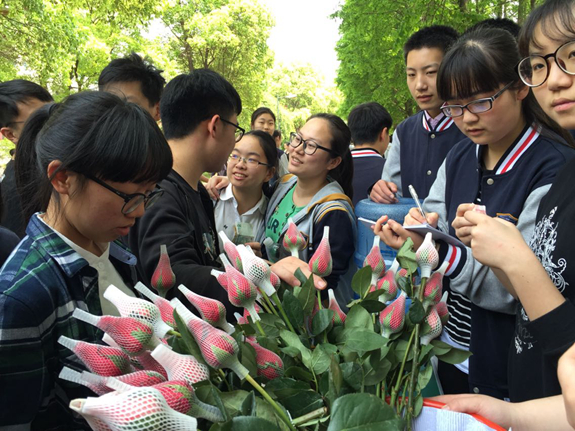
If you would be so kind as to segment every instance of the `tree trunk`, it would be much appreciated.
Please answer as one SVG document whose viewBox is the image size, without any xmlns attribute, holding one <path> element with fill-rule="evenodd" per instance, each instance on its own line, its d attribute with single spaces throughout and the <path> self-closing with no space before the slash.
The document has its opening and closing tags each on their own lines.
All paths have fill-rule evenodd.
<svg viewBox="0 0 575 431">
<path fill-rule="evenodd" d="M 467 4 L 469 0 L 458 0 L 458 5 L 461 12 L 464 13 L 467 11 Z"/>
</svg>

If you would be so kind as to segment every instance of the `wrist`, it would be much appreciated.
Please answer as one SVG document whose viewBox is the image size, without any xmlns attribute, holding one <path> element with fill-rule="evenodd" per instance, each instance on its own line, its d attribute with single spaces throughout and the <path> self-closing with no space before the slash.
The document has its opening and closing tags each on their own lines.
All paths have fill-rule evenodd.
<svg viewBox="0 0 575 431">
<path fill-rule="evenodd" d="M 532 265 L 540 265 L 540 262 L 531 249 L 525 242 L 523 242 L 516 247 L 512 247 L 506 258 L 500 263 L 499 268 L 510 278 L 514 275 L 520 274 L 524 272 L 526 267 Z"/>
</svg>

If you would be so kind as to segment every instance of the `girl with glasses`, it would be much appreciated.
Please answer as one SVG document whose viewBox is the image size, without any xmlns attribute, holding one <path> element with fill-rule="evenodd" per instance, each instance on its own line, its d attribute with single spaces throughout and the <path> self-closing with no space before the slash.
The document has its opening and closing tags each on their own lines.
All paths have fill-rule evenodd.
<svg viewBox="0 0 575 431">
<path fill-rule="evenodd" d="M 277 165 L 277 159 L 275 142 L 269 133 L 258 130 L 246 133 L 236 144 L 227 162 L 227 177 L 230 183 L 220 191 L 219 199 L 215 204 L 214 211 L 217 231 L 224 231 L 229 239 L 238 244 L 247 242 L 253 248 L 259 249 L 259 243 L 253 243 L 254 239 L 264 228 L 264 217 L 267 207 L 268 199 L 263 192 L 263 187 L 274 175 Z M 223 250 L 223 245 L 220 238 L 220 249 Z"/>
<path fill-rule="evenodd" d="M 328 287 L 334 289 L 339 303 L 345 305 L 351 297 L 351 291 L 345 280 L 339 280 L 347 273 L 354 250 L 355 232 L 355 218 L 351 202 L 352 188 L 353 164 L 349 148 L 351 137 L 351 133 L 345 122 L 335 115 L 322 113 L 311 116 L 296 134 L 292 134 L 289 145 L 290 149 L 289 170 L 290 174 L 281 178 L 268 206 L 265 219 L 266 223 L 265 233 L 259 236 L 260 243 L 267 237 L 273 241 L 274 246 L 265 248 L 272 255 L 267 257 L 274 261 L 288 253 L 281 246 L 283 238 L 288 226 L 287 222 L 290 217 L 307 239 L 308 245 L 300 254 L 300 258 L 307 262 L 321 241 L 325 226 L 330 226 L 329 237 L 333 262 L 333 272 L 326 280 Z"/>
<path fill-rule="evenodd" d="M 463 35 L 445 57 L 438 74 L 438 91 L 445 104 L 442 108 L 445 114 L 453 117 L 456 124 L 468 138 L 458 144 L 450 151 L 424 204 L 430 223 L 453 235 L 457 235 L 468 247 L 459 248 L 439 241 L 440 259 L 447 264 L 443 286 L 449 291 L 448 306 L 451 316 L 440 339 L 458 347 L 469 348 L 473 354 L 467 363 L 458 365 L 456 370 L 451 366 L 440 364 L 439 374 L 447 393 L 470 391 L 505 399 L 510 397 L 507 375 L 507 359 L 513 339 L 517 301 L 505 288 L 493 270 L 475 259 L 463 214 L 477 205 L 482 205 L 488 216 L 503 220 L 515 226 L 519 236 L 529 240 L 534 228 L 537 208 L 541 199 L 548 191 L 558 171 L 575 153 L 560 136 L 563 130 L 544 114 L 527 87 L 518 76 L 515 67 L 520 59 L 515 39 L 507 31 L 496 29 L 483 29 Z M 400 225 L 391 221 L 381 229 L 381 219 L 375 229 L 388 244 L 401 244 L 408 234 Z M 404 224 L 417 224 L 424 221 L 418 211 L 411 209 Z M 411 234 L 417 245 L 422 238 Z M 500 256 L 501 261 L 509 258 Z"/>
<path fill-rule="evenodd" d="M 97 315 L 118 313 L 102 296 L 106 288 L 112 283 L 133 297 L 134 256 L 118 241 L 162 192 L 156 188 L 157 182 L 166 177 L 172 166 L 171 151 L 155 121 L 145 110 L 110 93 L 88 92 L 72 95 L 60 104 L 51 104 L 39 109 L 24 126 L 27 138 L 18 144 L 29 149 L 30 163 L 35 169 L 29 193 L 23 196 L 23 202 L 41 210 L 30 218 L 25 236 L 0 271 L 0 419 L 0 426 L 29 427 L 33 429 L 89 429 L 87 422 L 73 416 L 67 406 L 71 399 L 87 396 L 91 393 L 57 378 L 64 364 L 78 369 L 78 360 L 56 342 L 61 335 L 97 344 L 102 335 L 72 317 L 74 309 L 79 308 Z"/>
</svg>

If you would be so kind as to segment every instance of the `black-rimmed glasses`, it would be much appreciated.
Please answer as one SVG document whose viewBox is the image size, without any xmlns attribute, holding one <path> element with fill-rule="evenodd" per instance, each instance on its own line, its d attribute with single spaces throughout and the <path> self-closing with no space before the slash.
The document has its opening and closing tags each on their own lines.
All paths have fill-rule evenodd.
<svg viewBox="0 0 575 431">
<path fill-rule="evenodd" d="M 124 200 L 124 204 L 121 211 L 124 214 L 128 214 L 137 209 L 140 204 L 144 203 L 144 208 L 146 209 L 150 207 L 163 195 L 164 191 L 157 184 L 155 189 L 147 195 L 141 193 L 127 194 L 120 191 L 107 184 L 101 180 L 93 176 L 85 175 L 87 178 L 114 193 Z"/>
<path fill-rule="evenodd" d="M 243 157 L 238 154 L 231 153 L 229 157 L 229 160 L 235 164 L 237 164 L 241 161 L 243 161 L 247 165 L 251 167 L 255 167 L 261 165 L 269 167 L 273 167 L 270 164 L 264 163 L 256 159 Z"/>
<path fill-rule="evenodd" d="M 537 87 L 545 83 L 549 75 L 550 69 L 548 59 L 552 57 L 559 68 L 568 75 L 575 75 L 575 41 L 571 41 L 559 46 L 555 52 L 547 55 L 531 55 L 522 59 L 517 66 L 517 72 L 522 81 L 529 87 Z"/>
<path fill-rule="evenodd" d="M 505 86 L 495 94 L 491 97 L 478 99 L 470 102 L 464 105 L 445 105 L 441 107 L 442 112 L 449 117 L 458 117 L 463 115 L 465 109 L 474 114 L 478 114 L 486 112 L 493 108 L 493 102 L 505 91 L 515 82 L 511 82 Z"/>
<path fill-rule="evenodd" d="M 220 120 L 223 121 L 223 122 L 233 126 L 236 128 L 235 135 L 235 139 L 237 143 L 242 138 L 245 133 L 245 129 L 244 129 L 237 124 L 231 122 L 220 117 Z"/>
<path fill-rule="evenodd" d="M 303 144 L 304 153 L 308 155 L 312 155 L 316 153 L 317 149 L 321 149 L 331 154 L 335 157 L 337 155 L 333 150 L 326 147 L 320 145 L 312 139 L 303 139 L 303 137 L 295 132 L 290 133 L 290 142 L 287 144 L 293 148 L 296 148 Z"/>
</svg>

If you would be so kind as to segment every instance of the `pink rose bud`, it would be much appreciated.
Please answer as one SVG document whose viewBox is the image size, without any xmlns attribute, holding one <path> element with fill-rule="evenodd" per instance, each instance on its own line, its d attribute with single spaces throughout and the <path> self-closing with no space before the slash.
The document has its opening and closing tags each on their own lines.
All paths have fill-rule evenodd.
<svg viewBox="0 0 575 431">
<path fill-rule="evenodd" d="M 395 277 L 397 283 L 401 278 L 407 278 L 408 276 L 408 274 L 407 269 L 403 268 L 400 268 Z"/>
<path fill-rule="evenodd" d="M 270 271 L 270 280 L 276 291 L 280 288 L 281 284 L 281 279 L 272 271 Z"/>
<path fill-rule="evenodd" d="M 109 393 L 98 398 L 76 399 L 70 402 L 70 408 L 84 417 L 92 428 L 99 431 L 110 430 L 122 430 L 141 431 L 153 429 L 164 430 L 186 430 L 195 431 L 197 427 L 197 420 L 190 416 L 177 412 L 169 407 L 161 392 L 154 388 L 144 387 L 121 393 Z"/>
<path fill-rule="evenodd" d="M 474 205 L 472 211 L 477 212 L 481 214 L 487 214 L 486 211 L 486 206 L 482 205 Z"/>
<path fill-rule="evenodd" d="M 431 307 L 440 302 L 442 295 L 442 287 L 443 271 L 435 271 L 431 276 L 427 282 L 424 291 L 423 300 L 423 304 L 426 309 Z"/>
<path fill-rule="evenodd" d="M 288 228 L 283 238 L 282 244 L 284 248 L 290 252 L 293 257 L 299 258 L 299 251 L 303 250 L 307 246 L 307 242 L 303 234 L 299 231 L 297 227 L 290 217 L 288 220 Z"/>
<path fill-rule="evenodd" d="M 389 305 L 380 313 L 379 318 L 382 329 L 382 335 L 387 338 L 394 334 L 399 332 L 403 329 L 405 321 L 405 314 L 406 294 L 402 291 L 399 297 Z"/>
<path fill-rule="evenodd" d="M 380 247 L 380 236 L 374 236 L 374 240 L 373 245 L 370 251 L 364 259 L 363 266 L 370 266 L 372 270 L 371 286 L 375 286 L 378 278 L 380 278 L 385 271 L 385 262 L 381 254 Z"/>
<path fill-rule="evenodd" d="M 176 330 L 177 326 L 173 316 L 173 312 L 174 310 L 169 301 L 162 297 L 155 294 L 142 283 L 138 282 L 134 287 L 139 292 L 146 297 L 156 305 L 160 311 L 161 319 L 172 328 Z"/>
<path fill-rule="evenodd" d="M 168 374 L 165 368 L 153 357 L 149 351 L 145 351 L 137 357 L 133 357 L 129 358 L 133 361 L 136 360 L 141 370 L 144 370 L 156 372 L 160 374 L 167 379 L 168 378 Z"/>
<path fill-rule="evenodd" d="M 190 302 L 198 311 L 203 319 L 212 325 L 220 328 L 231 334 L 234 332 L 234 327 L 226 321 L 226 308 L 220 301 L 199 295 L 188 289 L 184 285 L 180 285 L 178 288 Z"/>
<path fill-rule="evenodd" d="M 439 256 L 433 242 L 431 233 L 427 233 L 423 242 L 416 252 L 416 259 L 420 269 L 422 278 L 429 278 L 432 269 L 436 267 L 439 261 Z"/>
<path fill-rule="evenodd" d="M 421 334 L 420 340 L 422 345 L 427 345 L 434 339 L 438 337 L 441 333 L 442 329 L 442 325 L 440 317 L 435 308 L 434 307 L 426 317 L 422 325 L 421 331 L 422 335 Z"/>
<path fill-rule="evenodd" d="M 64 336 L 60 336 L 58 343 L 74 352 L 90 371 L 102 376 L 116 376 L 132 372 L 133 370 L 131 366 L 129 357 L 120 349 L 113 347 L 89 343 L 68 338 Z"/>
<path fill-rule="evenodd" d="M 328 309 L 333 310 L 334 312 L 334 316 L 332 322 L 334 326 L 343 325 L 346 319 L 346 315 L 341 309 L 335 297 L 333 289 L 328 289 L 328 296 L 329 300 Z"/>
<path fill-rule="evenodd" d="M 271 280 L 271 271 L 269 265 L 262 259 L 253 254 L 244 246 L 238 246 L 238 250 L 241 256 L 243 264 L 243 270 L 245 277 L 262 291 L 266 293 L 266 295 L 271 296 L 276 292 Z"/>
<path fill-rule="evenodd" d="M 436 304 L 434 308 L 435 310 L 438 314 L 441 320 L 442 325 L 446 325 L 447 321 L 448 321 L 450 316 L 447 305 L 445 302 L 440 302 Z"/>
<path fill-rule="evenodd" d="M 235 311 L 234 316 L 238 324 L 242 325 L 247 324 L 249 324 L 247 317 L 245 317 L 236 312 Z M 250 313 L 245 309 L 244 309 L 244 313 Z"/>
<path fill-rule="evenodd" d="M 378 280 L 377 285 L 377 290 L 380 292 L 379 301 L 385 303 L 397 297 L 398 289 L 397 284 L 395 280 L 395 274 L 392 270 L 388 270 L 383 277 Z"/>
<path fill-rule="evenodd" d="M 224 250 L 235 269 L 239 271 L 243 271 L 243 265 L 241 257 L 236 245 L 226 236 L 225 232 L 221 231 L 220 230 L 219 235 L 223 244 Z"/>
<path fill-rule="evenodd" d="M 105 291 L 103 296 L 111 302 L 118 310 L 122 317 L 132 317 L 152 325 L 154 329 L 154 333 L 160 338 L 164 338 L 165 336 L 172 328 L 163 321 L 161 317 L 161 313 L 158 307 L 154 304 L 148 301 L 139 298 L 135 298 L 127 295 L 112 284 Z"/>
<path fill-rule="evenodd" d="M 254 348 L 256 355 L 257 375 L 262 376 L 269 380 L 272 380 L 283 376 L 284 370 L 283 362 L 279 356 L 273 352 L 259 345 L 256 341 L 251 338 L 246 338 L 246 341 Z"/>
<path fill-rule="evenodd" d="M 258 292 L 253 283 L 248 280 L 245 276 L 231 265 L 226 257 L 223 254 L 219 256 L 224 264 L 228 281 L 228 298 L 232 304 L 238 307 L 243 307 L 248 309 L 253 320 L 260 320 L 258 313 L 255 310 L 255 302 L 257 298 Z"/>
<path fill-rule="evenodd" d="M 211 275 L 215 277 L 220 285 L 227 291 L 228 289 L 228 279 L 226 274 L 227 273 L 213 269 L 211 271 Z"/>
<path fill-rule="evenodd" d="M 164 345 L 158 345 L 150 355 L 159 363 L 160 363 L 167 372 L 169 380 L 184 380 L 191 384 L 194 384 L 202 381 L 209 380 L 210 375 L 208 367 L 200 362 L 193 356 L 180 354 L 173 351 Z"/>
<path fill-rule="evenodd" d="M 176 283 L 176 278 L 174 273 L 172 270 L 166 245 L 160 245 L 160 256 L 158 264 L 152 276 L 151 281 L 152 287 L 156 289 L 161 297 L 165 297 L 167 293 Z"/>
<path fill-rule="evenodd" d="M 329 242 L 329 226 L 325 226 L 323 236 L 321 241 L 310 260 L 308 264 L 311 272 L 320 277 L 328 277 L 331 273 L 333 264 Z"/>
<path fill-rule="evenodd" d="M 208 365 L 215 369 L 230 368 L 243 380 L 249 371 L 239 362 L 238 357 L 239 348 L 235 340 L 228 334 L 220 330 L 215 328 L 208 323 L 197 317 L 184 307 L 181 302 L 175 299 L 174 304 L 178 313 L 186 323 L 187 326 L 197 343 L 204 359 Z"/>
<path fill-rule="evenodd" d="M 79 309 L 75 309 L 72 316 L 97 327 L 110 335 L 125 353 L 129 355 L 137 355 L 147 348 L 154 348 L 160 341 L 154 335 L 153 327 L 149 323 L 130 317 L 100 316 L 96 316 Z"/>
</svg>

